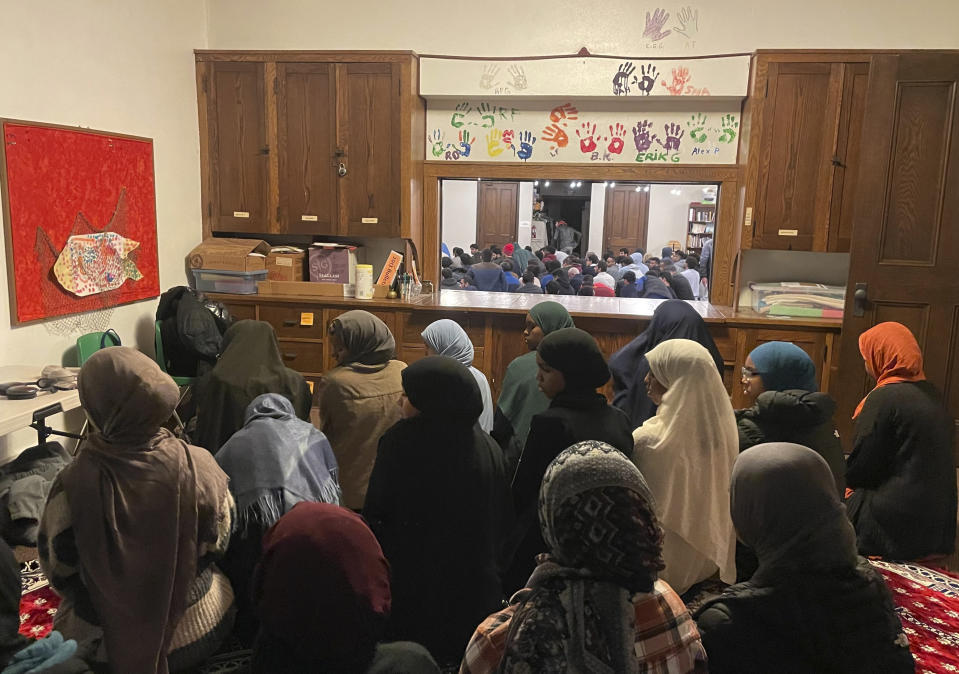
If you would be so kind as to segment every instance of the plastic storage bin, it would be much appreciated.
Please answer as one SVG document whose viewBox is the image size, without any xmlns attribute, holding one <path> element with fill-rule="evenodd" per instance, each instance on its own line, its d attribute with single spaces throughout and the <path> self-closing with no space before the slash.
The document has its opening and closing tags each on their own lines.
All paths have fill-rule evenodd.
<svg viewBox="0 0 959 674">
<path fill-rule="evenodd" d="M 753 310 L 765 314 L 786 316 L 841 318 L 843 314 L 846 287 L 842 286 L 832 286 L 814 283 L 796 282 L 782 282 L 778 283 L 750 283 Z"/>
<path fill-rule="evenodd" d="M 257 281 L 263 281 L 267 279 L 268 270 L 242 271 L 233 271 L 192 269 L 197 290 L 203 292 L 227 293 L 232 294 L 257 294 Z"/>
</svg>

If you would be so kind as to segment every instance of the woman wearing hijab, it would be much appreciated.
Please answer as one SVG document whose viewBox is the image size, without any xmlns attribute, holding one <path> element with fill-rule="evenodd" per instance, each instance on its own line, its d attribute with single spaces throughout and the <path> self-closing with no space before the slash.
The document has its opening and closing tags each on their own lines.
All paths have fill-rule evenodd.
<svg viewBox="0 0 959 674">
<path fill-rule="evenodd" d="M 269 393 L 259 396 L 247 407 L 245 424 L 223 446 L 216 456 L 217 462 L 230 479 L 230 489 L 237 507 L 236 525 L 226 554 L 220 565 L 232 583 L 238 608 L 236 632 L 244 641 L 249 641 L 255 633 L 255 624 L 249 592 L 250 580 L 260 555 L 262 535 L 298 502 L 305 501 L 340 504 L 340 490 L 337 480 L 337 463 L 326 436 L 311 424 L 296 417 L 291 403 L 281 395 Z"/>
<path fill-rule="evenodd" d="M 197 665 L 216 650 L 232 628 L 232 593 L 228 580 L 212 564 L 228 547 L 233 507 L 226 476 L 207 450 L 189 446 L 160 426 L 172 416 L 180 390 L 152 359 L 131 348 L 117 347 L 97 351 L 85 362 L 78 379 L 79 396 L 90 423 L 91 432 L 77 457 L 60 472 L 52 485 L 38 533 L 38 552 L 43 570 L 62 600 L 54 620 L 54 628 L 80 645 L 78 655 L 101 671 L 163 674 Z"/>
<path fill-rule="evenodd" d="M 223 336 L 223 350 L 213 369 L 198 382 L 196 389 L 197 410 L 196 443 L 215 454 L 226 441 L 244 425 L 246 408 L 258 396 L 265 393 L 277 393 L 290 400 L 298 417 L 305 420 L 309 418 L 312 396 L 308 385 L 301 375 L 283 365 L 274 331 L 270 324 L 262 321 L 242 320 L 231 326 Z"/>
<path fill-rule="evenodd" d="M 662 533 L 657 520 L 652 496 L 641 474 L 621 452 L 602 442 L 585 441 L 564 450 L 548 467 L 539 495 L 538 520 L 550 552 L 540 556 L 528 588 L 520 591 L 493 629 L 507 638 L 494 641 L 486 636 L 489 620 L 480 626 L 466 653 L 461 671 L 471 674 L 494 671 L 556 672 L 561 671 L 658 672 L 688 673 L 705 671 L 705 654 L 695 624 L 678 595 L 656 575 L 663 566 L 661 554 Z"/>
<path fill-rule="evenodd" d="M 384 322 L 367 311 L 353 310 L 340 315 L 331 322 L 329 333 L 337 366 L 325 374 L 319 392 L 320 429 L 326 434 L 337 460 L 343 505 L 357 511 L 362 509 L 370 476 L 376 456 L 376 444 L 382 434 L 401 418 L 399 403 L 402 396 L 401 374 L 406 364 L 394 359 L 395 349 L 394 337 Z"/>
<path fill-rule="evenodd" d="M 701 607 L 696 617 L 709 660 L 711 674 L 738 673 L 874 672 L 911 673 L 915 668 L 907 639 L 894 609 L 892 598 L 880 574 L 856 554 L 855 535 L 835 490 L 832 475 L 826 462 L 814 450 L 788 443 L 770 443 L 746 450 L 736 461 L 731 480 L 729 503 L 738 536 L 758 553 L 759 567 L 749 582 L 734 585 Z"/>
<path fill-rule="evenodd" d="M 458 663 L 475 625 L 501 604 L 502 590 L 496 563 L 508 515 L 509 496 L 503 456 L 491 437 L 480 430 L 476 422 L 482 411 L 482 399 L 475 379 L 463 364 L 444 356 L 428 356 L 403 370 L 403 417 L 380 440 L 363 513 L 381 544 L 392 571 L 393 607 L 390 632 L 392 638 L 412 640 L 425 645 L 442 666 Z"/>
<path fill-rule="evenodd" d="M 613 381 L 614 398 L 612 404 L 625 412 L 629 418 L 633 428 L 637 428 L 656 413 L 656 406 L 647 395 L 645 379 L 650 370 L 646 354 L 661 343 L 671 339 L 688 339 L 703 345 L 709 352 L 721 376 L 724 366 L 723 359 L 704 321 L 697 311 L 683 301 L 670 299 L 657 307 L 647 328 L 628 344 L 610 357 L 609 366 Z"/>
<path fill-rule="evenodd" d="M 389 565 L 375 537 L 359 515 L 335 505 L 302 502 L 282 517 L 264 538 L 263 557 L 255 577 L 254 594 L 260 622 L 252 663 L 253 674 L 273 674 L 281 672 L 404 672 L 412 674 L 439 674 L 439 669 L 424 647 L 410 642 L 382 643 L 387 633 L 391 604 Z"/>
<path fill-rule="evenodd" d="M 493 436 L 511 459 L 508 463 L 510 469 L 515 468 L 515 457 L 525 445 L 532 417 L 549 408 L 549 400 L 539 389 L 537 383 L 537 367 L 535 351 L 545 336 L 559 329 L 574 327 L 574 322 L 565 307 L 555 301 L 544 301 L 538 303 L 530 309 L 526 317 L 523 336 L 529 352 L 516 358 L 508 365 L 503 380 L 495 418 Z"/>
<path fill-rule="evenodd" d="M 846 483 L 854 491 L 847 501 L 849 515 L 855 527 L 859 553 L 893 560 L 919 560 L 951 553 L 955 547 L 957 495 L 954 464 L 952 419 L 943 406 L 938 391 L 925 378 L 921 351 L 912 333 L 900 323 L 879 323 L 859 337 L 859 345 L 868 374 L 878 383 L 856 409 L 854 449 L 847 462 Z"/>
<path fill-rule="evenodd" d="M 578 442 L 589 440 L 603 441 L 628 455 L 632 447 L 631 430 L 628 419 L 621 411 L 608 405 L 605 397 L 596 391 L 610 379 L 608 367 L 595 339 L 587 332 L 574 328 L 565 328 L 549 334 L 542 340 L 536 353 L 538 387 L 550 401 L 550 408 L 532 418 L 529 434 L 512 481 L 513 506 L 517 517 L 506 553 L 507 557 L 514 551 L 504 583 L 507 590 L 512 591 L 523 587 L 534 566 L 535 556 L 545 551 L 545 545 L 536 524 L 536 497 L 547 466 L 562 450 Z"/>
<path fill-rule="evenodd" d="M 719 579 L 729 584 L 735 580 L 735 535 L 729 513 L 727 498 L 729 478 L 738 450 L 738 438 L 734 413 L 714 360 L 705 347 L 691 340 L 671 338 L 646 353 L 650 371 L 647 376 L 648 396 L 658 407 L 656 415 L 633 432 L 635 447 L 633 458 L 652 489 L 665 535 L 663 550 L 666 568 L 662 576 L 680 594 L 719 571 Z"/>
<path fill-rule="evenodd" d="M 474 358 L 474 348 L 467 334 L 459 324 L 450 319 L 441 319 L 430 324 L 421 334 L 427 349 L 427 355 L 439 355 L 451 357 L 465 366 L 476 381 L 482 397 L 483 409 L 479 419 L 480 428 L 485 432 L 489 433 L 493 430 L 494 409 L 490 387 L 486 376 L 472 365 Z"/>
</svg>

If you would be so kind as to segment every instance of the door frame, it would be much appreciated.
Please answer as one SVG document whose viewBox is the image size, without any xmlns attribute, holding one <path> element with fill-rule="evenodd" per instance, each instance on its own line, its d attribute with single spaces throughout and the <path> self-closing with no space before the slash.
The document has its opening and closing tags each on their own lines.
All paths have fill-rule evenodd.
<svg viewBox="0 0 959 674">
<path fill-rule="evenodd" d="M 719 203 L 714 251 L 713 278 L 710 293 L 712 305 L 732 305 L 734 301 L 741 230 L 741 188 L 743 184 L 742 167 L 738 165 L 666 166 L 640 165 L 591 165 L 507 162 L 468 162 L 424 161 L 423 166 L 423 253 L 419 260 L 425 278 L 434 279 L 439 276 L 439 257 L 431 252 L 440 250 L 442 236 L 441 227 L 441 180 L 479 178 L 486 180 L 578 180 L 600 182 L 605 180 L 668 184 L 675 183 L 714 184 L 718 185 Z"/>
</svg>

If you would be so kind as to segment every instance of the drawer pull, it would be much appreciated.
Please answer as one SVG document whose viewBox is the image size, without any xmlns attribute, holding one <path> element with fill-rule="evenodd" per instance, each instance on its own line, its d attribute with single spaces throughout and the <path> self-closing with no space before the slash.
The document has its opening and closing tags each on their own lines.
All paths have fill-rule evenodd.
<svg viewBox="0 0 959 674">
<path fill-rule="evenodd" d="M 298 325 L 298 321 L 295 319 L 285 319 L 283 322 L 284 327 L 294 327 Z"/>
<path fill-rule="evenodd" d="M 297 356 L 297 354 L 293 352 L 286 352 L 282 354 L 284 359 L 287 360 L 294 360 Z"/>
</svg>

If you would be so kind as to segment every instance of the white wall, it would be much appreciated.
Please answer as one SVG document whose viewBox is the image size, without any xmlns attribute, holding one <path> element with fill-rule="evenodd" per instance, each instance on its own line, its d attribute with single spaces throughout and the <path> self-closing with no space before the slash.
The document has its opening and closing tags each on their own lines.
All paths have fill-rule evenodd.
<svg viewBox="0 0 959 674">
<path fill-rule="evenodd" d="M 611 0 L 585 9 L 579 0 L 555 0 L 547 5 L 532 0 L 456 5 L 436 0 L 389 2 L 382 0 L 354 0 L 348 3 L 313 0 L 208 0 L 210 47 L 221 49 L 403 49 L 435 54 L 508 56 L 576 53 L 583 45 L 595 54 L 616 54 L 633 56 L 743 52 L 759 48 L 959 48 L 959 3 L 954 0 L 917 0 L 907 6 L 887 0 L 808 0 L 799 3 L 792 0 L 729 0 L 725 2 L 639 3 L 628 0 Z M 661 42 L 647 44 L 642 40 L 646 12 L 662 6 L 672 15 L 664 28 L 671 30 L 680 7 L 690 5 L 699 11 L 698 34 L 690 41 L 674 31 Z"/>
<path fill-rule="evenodd" d="M 518 203 L 518 217 L 517 242 L 522 247 L 530 245 L 531 237 L 531 225 L 533 210 L 533 186 L 532 182 L 524 181 L 519 183 Z"/>
<path fill-rule="evenodd" d="M 606 186 L 601 182 L 591 184 L 590 213 L 590 226 L 587 252 L 594 252 L 601 257 L 604 252 L 603 244 L 604 238 L 604 222 L 605 208 Z"/>
<path fill-rule="evenodd" d="M 688 229 L 688 221 L 689 203 L 703 200 L 703 185 L 650 185 L 647 239 L 647 252 L 659 256 L 662 248 L 672 240 L 679 241 L 682 249 L 686 249 L 686 236 Z M 673 190 L 679 190 L 679 195 L 672 194 Z"/>
<path fill-rule="evenodd" d="M 443 180 L 442 185 L 442 216 L 441 220 L 442 234 L 442 242 L 447 244 L 451 252 L 454 247 L 459 247 L 468 253 L 470 244 L 476 241 L 476 230 L 478 182 L 474 180 Z"/>
<path fill-rule="evenodd" d="M 6 64 L 0 89 L 0 116 L 26 120 L 87 127 L 154 138 L 160 289 L 185 283 L 183 258 L 201 238 L 198 128 L 195 80 L 192 50 L 206 45 L 205 7 L 195 0 L 101 0 L 97 3 L 51 0 L 38 2 L 5 2 L 3 10 L 4 37 L 0 42 L 0 61 Z M 10 306 L 3 291 L 0 301 L 0 363 L 59 364 L 75 343 L 77 334 L 63 334 L 62 324 L 46 323 L 10 328 Z M 116 308 L 108 320 L 126 344 L 137 345 L 152 354 L 154 300 Z M 31 432 L 0 439 L 0 457 L 36 438 Z M 0 256 L 0 278 L 6 279 L 6 256 Z M 82 415 L 72 414 L 67 425 L 75 425 Z"/>
</svg>

